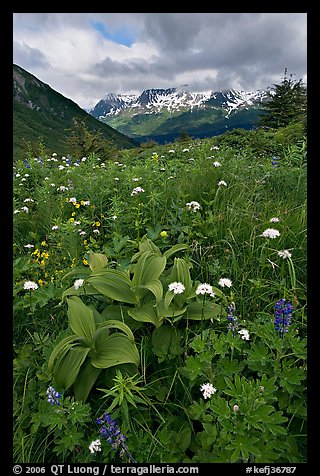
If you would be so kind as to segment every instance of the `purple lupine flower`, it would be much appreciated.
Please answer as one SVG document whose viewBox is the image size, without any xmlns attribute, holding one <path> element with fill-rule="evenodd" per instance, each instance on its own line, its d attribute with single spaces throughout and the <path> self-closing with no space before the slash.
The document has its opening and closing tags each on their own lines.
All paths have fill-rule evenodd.
<svg viewBox="0 0 320 476">
<path fill-rule="evenodd" d="M 272 165 L 274 166 L 278 166 L 279 162 L 278 163 L 279 159 L 278 157 L 273 157 L 272 160 Z"/>
<path fill-rule="evenodd" d="M 52 404 L 52 405 L 56 405 L 60 406 L 61 404 L 62 403 L 58 400 L 61 398 L 62 394 L 54 389 L 54 388 L 50 386 L 47 390 L 48 402 Z"/>
<path fill-rule="evenodd" d="M 227 326 L 227 330 L 231 330 L 234 336 L 234 332 L 238 329 L 238 319 L 234 316 L 235 310 L 236 312 L 236 307 L 234 302 L 230 302 L 232 303 L 228 306 L 227 311 L 228 312 L 227 319 L 229 322 Z"/>
<path fill-rule="evenodd" d="M 24 164 L 26 168 L 31 168 L 30 163 L 29 165 L 28 159 L 24 159 Z"/>
<path fill-rule="evenodd" d="M 113 420 L 109 414 L 105 413 L 104 415 L 96 420 L 97 424 L 101 426 L 100 433 L 102 437 L 106 440 L 109 445 L 111 445 L 112 449 L 119 452 L 120 457 L 127 455 L 129 458 L 130 462 L 136 462 L 128 451 L 128 448 L 126 444 L 126 435 L 122 434 L 120 429 L 115 420 Z"/>
<path fill-rule="evenodd" d="M 275 330 L 280 331 L 280 335 L 283 336 L 284 332 L 288 332 L 288 328 L 291 324 L 293 308 L 291 301 L 286 301 L 285 299 L 281 299 L 276 302 L 275 306 L 274 319 Z"/>
</svg>

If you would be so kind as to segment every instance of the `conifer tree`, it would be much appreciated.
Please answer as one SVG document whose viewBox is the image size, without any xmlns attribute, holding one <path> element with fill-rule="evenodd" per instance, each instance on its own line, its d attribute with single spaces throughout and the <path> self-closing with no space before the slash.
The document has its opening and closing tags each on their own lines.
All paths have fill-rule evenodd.
<svg viewBox="0 0 320 476">
<path fill-rule="evenodd" d="M 287 68 L 284 72 L 284 77 L 281 84 L 274 84 L 274 86 L 269 93 L 269 99 L 265 104 L 264 109 L 264 113 L 260 115 L 260 125 L 277 129 L 281 127 L 284 127 L 293 122 L 306 122 L 307 108 L 307 90 L 302 80 L 296 81 L 292 79 L 292 73 L 289 78 L 287 75 Z"/>
</svg>

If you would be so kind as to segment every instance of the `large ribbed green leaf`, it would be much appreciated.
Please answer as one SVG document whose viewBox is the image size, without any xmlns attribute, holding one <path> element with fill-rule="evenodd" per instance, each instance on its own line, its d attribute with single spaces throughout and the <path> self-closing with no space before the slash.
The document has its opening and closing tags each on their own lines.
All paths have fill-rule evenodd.
<svg viewBox="0 0 320 476">
<path fill-rule="evenodd" d="M 89 284 L 85 284 L 77 289 L 73 286 L 67 289 L 63 292 L 61 300 L 64 301 L 66 297 L 71 296 L 78 296 L 91 295 L 98 294 L 98 290 Z"/>
<path fill-rule="evenodd" d="M 102 294 L 108 297 L 113 300 L 134 304 L 136 304 L 137 300 L 134 293 L 132 289 L 132 283 L 127 274 L 123 272 L 117 270 L 109 269 L 104 269 L 99 272 L 93 274 L 86 281 L 93 286 Z"/>
<path fill-rule="evenodd" d="M 214 319 L 221 315 L 225 315 L 226 313 L 224 309 L 220 304 L 212 303 L 205 303 L 203 308 L 203 303 L 194 301 L 188 304 L 187 311 L 184 317 L 194 320 L 201 320 Z"/>
<path fill-rule="evenodd" d="M 67 336 L 59 342 L 53 350 L 49 359 L 48 365 L 49 371 L 51 370 L 54 362 L 57 357 L 60 356 L 60 358 L 64 355 L 76 344 L 79 339 L 77 336 L 73 335 L 71 336 Z"/>
<path fill-rule="evenodd" d="M 69 323 L 70 327 L 74 333 L 78 336 L 84 336 L 90 345 L 93 335 L 96 329 L 95 321 L 94 319 L 92 310 L 87 307 L 82 301 L 81 299 L 75 296 L 67 298 L 68 306 L 68 313 Z"/>
<path fill-rule="evenodd" d="M 136 307 L 128 310 L 128 314 L 134 319 L 141 322 L 150 322 L 157 326 L 159 325 L 159 321 L 156 310 L 153 304 L 149 303 L 145 305 L 140 307 Z"/>
<path fill-rule="evenodd" d="M 166 264 L 166 258 L 152 251 L 148 250 L 141 254 L 138 261 L 134 267 L 134 276 L 131 283 L 135 286 L 140 285 L 145 285 L 154 280 L 158 279 L 161 274 L 165 268 Z"/>
<path fill-rule="evenodd" d="M 163 254 L 167 259 L 175 253 L 182 250 L 188 249 L 188 245 L 182 243 L 178 243 L 170 248 L 171 249 L 166 250 Z"/>
<path fill-rule="evenodd" d="M 99 348 L 99 350 L 93 353 L 92 352 L 91 361 L 92 365 L 97 368 L 108 368 L 117 365 L 127 363 L 132 363 L 138 366 L 140 361 L 139 353 L 135 345 L 131 342 L 127 336 L 119 333 L 114 333 L 105 339 L 103 348 Z"/>
<path fill-rule="evenodd" d="M 99 369 L 93 366 L 89 360 L 83 369 L 81 369 L 76 380 L 74 387 L 74 391 L 76 399 L 85 402 L 89 394 L 91 389 L 99 375 L 102 369 Z"/>
<path fill-rule="evenodd" d="M 180 348 L 181 331 L 170 325 L 163 325 L 153 331 L 152 336 L 152 340 L 153 350 L 154 354 L 160 357 L 171 355 L 178 355 L 184 350 Z"/>
<path fill-rule="evenodd" d="M 108 260 L 107 256 L 99 253 L 90 253 L 89 256 L 89 266 L 92 272 L 97 272 L 103 269 L 107 265 L 108 261 Z"/>
<path fill-rule="evenodd" d="M 140 298 L 145 295 L 148 290 L 152 292 L 156 299 L 156 303 L 158 303 L 161 301 L 163 294 L 163 286 L 159 279 L 155 279 L 144 285 L 142 285 L 136 286 L 135 290 L 136 296 L 137 294 Z"/>
<path fill-rule="evenodd" d="M 174 264 L 172 270 L 171 276 L 173 281 L 182 282 L 185 287 L 184 295 L 188 295 L 190 292 L 192 288 L 192 281 L 190 275 L 189 266 L 187 262 L 183 259 L 181 258 L 175 258 L 174 260 Z"/>
<path fill-rule="evenodd" d="M 57 363 L 55 369 L 54 376 L 57 384 L 67 390 L 74 382 L 77 377 L 82 364 L 86 358 L 90 348 L 81 346 L 75 346 L 68 351 Z"/>
<path fill-rule="evenodd" d="M 123 322 L 116 320 L 110 320 L 112 319 L 104 321 L 100 325 L 99 323 L 99 328 L 96 332 L 94 338 L 95 340 L 95 336 L 103 329 L 107 329 L 109 331 L 113 329 L 121 330 L 121 331 L 125 333 L 131 342 L 134 342 L 134 336 L 131 330 L 128 325 L 127 325 Z"/>
</svg>

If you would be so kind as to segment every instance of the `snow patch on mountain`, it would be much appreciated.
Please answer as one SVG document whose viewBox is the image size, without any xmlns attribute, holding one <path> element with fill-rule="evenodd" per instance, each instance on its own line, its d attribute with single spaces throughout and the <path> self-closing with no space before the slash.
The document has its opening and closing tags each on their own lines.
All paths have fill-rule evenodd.
<svg viewBox="0 0 320 476">
<path fill-rule="evenodd" d="M 165 111 L 172 113 L 178 112 L 184 110 L 190 110 L 209 107 L 212 108 L 223 108 L 226 112 L 226 117 L 239 108 L 247 108 L 251 107 L 255 104 L 264 101 L 267 97 L 267 91 L 259 91 L 251 92 L 231 90 L 223 92 L 203 91 L 189 91 L 184 84 L 178 88 L 160 89 L 148 89 L 143 91 L 140 95 L 128 94 L 120 94 L 108 93 L 90 112 L 94 117 L 101 118 L 99 119 L 118 115 L 126 110 L 133 115 L 140 113 L 149 114 L 156 114 Z"/>
</svg>

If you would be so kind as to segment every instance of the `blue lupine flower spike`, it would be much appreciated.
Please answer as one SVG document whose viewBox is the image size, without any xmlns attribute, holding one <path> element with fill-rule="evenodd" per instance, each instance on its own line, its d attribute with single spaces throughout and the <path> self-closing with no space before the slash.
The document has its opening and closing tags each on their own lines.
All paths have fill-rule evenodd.
<svg viewBox="0 0 320 476">
<path fill-rule="evenodd" d="M 136 462 L 129 452 L 126 443 L 126 436 L 122 434 L 115 420 L 112 420 L 111 416 L 106 413 L 101 417 L 96 420 L 98 425 L 102 425 L 100 431 L 101 436 L 107 441 L 107 443 L 111 445 L 112 449 L 119 452 L 120 457 L 123 457 L 125 455 L 128 457 L 130 462 L 135 463 Z"/>
<path fill-rule="evenodd" d="M 285 332 L 288 332 L 288 329 L 291 324 L 292 318 L 293 307 L 291 301 L 286 301 L 285 299 L 281 299 L 276 302 L 274 310 L 275 310 L 274 315 L 274 320 L 275 330 L 280 332 L 281 338 Z"/>
<path fill-rule="evenodd" d="M 48 402 L 53 405 L 57 405 L 60 406 L 61 404 L 62 403 L 58 400 L 61 398 L 62 394 L 54 389 L 54 388 L 50 386 L 47 390 Z"/>
</svg>

